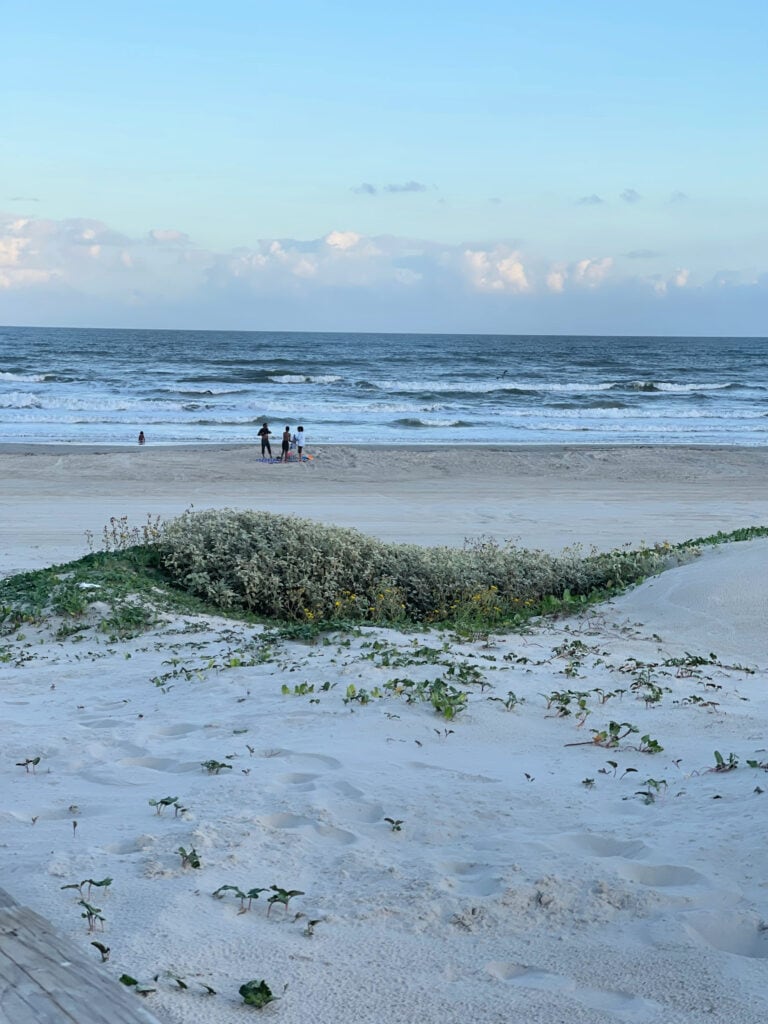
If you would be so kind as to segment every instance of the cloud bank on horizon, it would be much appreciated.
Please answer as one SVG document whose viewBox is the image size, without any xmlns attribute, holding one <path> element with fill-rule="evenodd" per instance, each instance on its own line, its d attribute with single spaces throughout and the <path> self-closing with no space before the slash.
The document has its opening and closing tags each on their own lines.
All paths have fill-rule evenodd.
<svg viewBox="0 0 768 1024">
<path fill-rule="evenodd" d="M 524 5 L 492 0 L 471 9 L 458 0 L 392 0 L 384 7 L 294 0 L 288 5 L 190 0 L 181 18 L 176 5 L 147 0 L 98 8 L 86 2 L 8 0 L 3 12 L 5 90 L 0 95 L 4 149 L 0 169 L 0 311 L 0 323 L 329 330 L 760 334 L 766 331 L 768 137 L 763 133 L 765 0 L 742 0 L 737 11 L 711 0 L 647 0 L 642 4 L 560 0 Z"/>
<path fill-rule="evenodd" d="M 247 329 L 488 331 L 508 333 L 588 332 L 593 333 L 757 333 L 749 327 L 768 311 L 768 273 L 726 270 L 698 279 L 684 266 L 665 273 L 652 268 L 661 254 L 650 249 L 616 254 L 586 254 L 577 259 L 542 258 L 526 251 L 526 246 L 503 241 L 448 244 L 429 240 L 335 230 L 315 239 L 270 238 L 227 251 L 206 250 L 181 230 L 158 227 L 133 238 L 100 221 L 84 218 L 56 220 L 0 213 L 0 313 L 4 322 L 94 326 L 150 326 Z M 637 263 L 651 265 L 638 274 Z"/>
</svg>

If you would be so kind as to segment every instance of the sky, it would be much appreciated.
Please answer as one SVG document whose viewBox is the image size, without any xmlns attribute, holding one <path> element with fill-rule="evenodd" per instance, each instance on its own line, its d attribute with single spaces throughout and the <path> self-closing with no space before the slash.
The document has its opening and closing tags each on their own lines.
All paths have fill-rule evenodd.
<svg viewBox="0 0 768 1024">
<path fill-rule="evenodd" d="M 537 3 L 393 0 L 385 5 L 285 0 L 59 2 L 2 0 L 3 87 L 0 93 L 0 324 L 308 330 L 474 331 L 532 333 L 765 335 L 768 310 L 768 6 L 761 0 L 645 0 L 541 0 Z"/>
</svg>

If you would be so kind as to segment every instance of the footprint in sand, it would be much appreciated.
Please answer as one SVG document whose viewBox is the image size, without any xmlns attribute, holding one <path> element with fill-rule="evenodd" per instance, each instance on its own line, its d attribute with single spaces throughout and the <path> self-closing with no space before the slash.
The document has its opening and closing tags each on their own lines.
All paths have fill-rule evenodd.
<svg viewBox="0 0 768 1024">
<path fill-rule="evenodd" d="M 360 824 L 373 824 L 380 823 L 385 817 L 387 812 L 380 803 L 370 801 L 362 790 L 343 780 L 334 780 L 327 788 L 327 806 L 332 807 L 336 818 Z"/>
<path fill-rule="evenodd" d="M 116 763 L 119 765 L 142 767 L 146 768 L 152 771 L 177 774 L 194 771 L 200 772 L 200 762 L 178 762 L 172 759 L 166 758 L 157 758 L 147 756 L 135 758 L 125 758 L 121 759 Z"/>
<path fill-rule="evenodd" d="M 730 913 L 721 911 L 717 913 L 700 913 L 688 916 L 685 922 L 685 928 L 688 933 L 713 948 L 727 953 L 750 958 L 768 958 L 768 924 L 753 914 L 735 911 Z"/>
<path fill-rule="evenodd" d="M 95 729 L 104 729 L 113 728 L 124 725 L 125 718 L 115 718 L 79 719 L 79 725 Z"/>
<path fill-rule="evenodd" d="M 275 781 L 278 786 L 287 786 L 294 787 L 300 791 L 311 791 L 316 788 L 315 781 L 318 777 L 318 774 L 310 773 L 294 772 L 284 774 L 277 777 Z"/>
<path fill-rule="evenodd" d="M 684 866 L 666 865 L 654 865 L 631 863 L 617 865 L 617 873 L 626 879 L 648 887 L 684 887 L 695 885 L 706 884 L 708 879 L 693 869 Z"/>
<path fill-rule="evenodd" d="M 258 819 L 260 823 L 272 828 L 288 830 L 303 829 L 313 832 L 324 840 L 329 841 L 337 845 L 349 845 L 357 842 L 357 838 L 353 833 L 328 825 L 320 824 L 306 817 L 287 813 L 277 813 Z"/>
<path fill-rule="evenodd" d="M 156 841 L 156 837 L 151 834 L 141 834 L 141 835 L 115 843 L 104 848 L 107 853 L 115 855 L 129 855 L 139 853 L 143 853 L 154 848 Z"/>
<path fill-rule="evenodd" d="M 334 781 L 333 787 L 338 793 L 352 800 L 359 800 L 365 796 L 362 790 L 343 780 Z"/>
<path fill-rule="evenodd" d="M 326 755 L 292 750 L 284 748 L 277 748 L 259 751 L 261 757 L 275 758 L 279 757 L 299 763 L 306 762 L 306 768 L 315 768 L 336 769 L 341 767 L 341 762 L 334 758 Z"/>
<path fill-rule="evenodd" d="M 575 833 L 568 835 L 564 835 L 557 841 L 556 845 L 563 845 L 567 848 L 579 850 L 597 857 L 635 857 L 647 850 L 646 844 L 641 840 L 622 841 L 608 836 L 603 836 L 591 833 Z"/>
<path fill-rule="evenodd" d="M 324 840 L 337 845 L 352 845 L 358 841 L 357 836 L 350 832 L 330 825 L 315 825 L 315 832 Z"/>
<path fill-rule="evenodd" d="M 508 984 L 550 993 L 562 993 L 592 1010 L 608 1013 L 623 1021 L 640 1023 L 656 1015 L 662 1009 L 658 1003 L 623 991 L 617 991 L 594 989 L 580 985 L 575 979 L 538 968 L 511 962 L 492 962 L 486 965 L 486 971 L 492 976 Z"/>
<path fill-rule="evenodd" d="M 447 876 L 444 884 L 451 889 L 458 889 L 463 893 L 476 896 L 488 896 L 499 892 L 502 887 L 499 878 L 494 875 L 490 865 L 473 862 L 450 861 L 439 863 L 438 868 Z"/>
<path fill-rule="evenodd" d="M 305 817 L 288 813 L 275 813 L 258 819 L 260 823 L 268 827 L 280 829 L 296 829 L 310 827 L 313 823 L 311 820 Z"/>
<path fill-rule="evenodd" d="M 315 765 L 329 769 L 336 769 L 341 767 L 341 762 L 330 756 L 322 754 L 301 752 L 285 750 L 280 754 L 296 761 L 304 761 L 308 762 L 310 766 Z"/>
<path fill-rule="evenodd" d="M 111 764 L 102 763 L 93 765 L 80 771 L 79 775 L 84 780 L 98 785 L 129 788 L 144 785 L 141 780 L 133 779 L 120 772 Z"/>
<path fill-rule="evenodd" d="M 156 736 L 173 737 L 183 737 L 200 730 L 200 726 L 195 724 L 187 723 L 180 723 L 175 725 L 154 730 L 152 734 Z"/>
</svg>

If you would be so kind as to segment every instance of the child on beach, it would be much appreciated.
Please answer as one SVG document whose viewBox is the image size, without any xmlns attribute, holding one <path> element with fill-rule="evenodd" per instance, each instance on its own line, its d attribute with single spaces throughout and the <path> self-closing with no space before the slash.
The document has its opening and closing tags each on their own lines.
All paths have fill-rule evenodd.
<svg viewBox="0 0 768 1024">
<path fill-rule="evenodd" d="M 142 429 L 139 433 L 138 438 L 138 444 L 140 445 L 144 445 L 146 441 L 145 435 Z"/>
<path fill-rule="evenodd" d="M 265 422 L 258 432 L 258 435 L 261 440 L 261 454 L 263 459 L 266 452 L 271 459 L 272 453 L 269 438 L 271 434 L 267 423 Z"/>
<path fill-rule="evenodd" d="M 291 433 L 290 426 L 286 425 L 285 429 L 282 435 L 281 455 L 281 459 L 284 463 L 288 461 L 291 442 Z"/>
<path fill-rule="evenodd" d="M 295 440 L 297 452 L 297 459 L 300 464 L 302 461 L 305 443 L 305 438 L 304 429 L 302 425 L 297 426 L 297 433 L 295 436 Z"/>
</svg>

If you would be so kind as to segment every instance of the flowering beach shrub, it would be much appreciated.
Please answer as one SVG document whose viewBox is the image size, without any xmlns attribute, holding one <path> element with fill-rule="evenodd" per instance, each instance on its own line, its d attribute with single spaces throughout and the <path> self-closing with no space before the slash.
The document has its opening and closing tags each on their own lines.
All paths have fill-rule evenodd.
<svg viewBox="0 0 768 1024">
<path fill-rule="evenodd" d="M 547 598 L 575 597 L 626 585 L 661 570 L 673 560 L 669 550 L 661 548 L 583 555 L 575 548 L 556 555 L 483 541 L 459 549 L 385 543 L 353 530 L 272 513 L 226 510 L 188 511 L 164 526 L 156 546 L 161 564 L 175 584 L 223 608 L 244 608 L 262 616 L 295 621 L 345 619 L 395 622 L 403 619 L 419 622 L 465 618 L 488 623 L 502 620 Z"/>
</svg>

